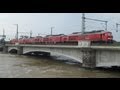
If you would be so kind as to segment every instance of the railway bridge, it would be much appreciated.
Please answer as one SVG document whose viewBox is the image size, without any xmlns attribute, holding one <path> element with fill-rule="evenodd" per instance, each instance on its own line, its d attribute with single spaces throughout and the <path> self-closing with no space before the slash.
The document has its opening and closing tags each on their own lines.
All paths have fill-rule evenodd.
<svg viewBox="0 0 120 90">
<path fill-rule="evenodd" d="M 49 56 L 52 54 L 57 54 L 65 56 L 73 59 L 81 63 L 82 63 L 83 68 L 84 67 L 90 68 L 101 67 L 105 67 L 120 66 L 120 47 L 118 46 L 119 47 L 111 46 L 91 46 L 87 43 L 88 44 L 83 43 L 85 44 L 80 44 L 77 46 L 60 45 L 30 45 L 26 44 L 28 45 L 22 44 L 14 45 L 6 44 L 3 49 L 3 52 L 6 53 L 13 51 L 17 51 L 15 52 L 20 55 L 25 54 L 37 54 Z"/>
</svg>

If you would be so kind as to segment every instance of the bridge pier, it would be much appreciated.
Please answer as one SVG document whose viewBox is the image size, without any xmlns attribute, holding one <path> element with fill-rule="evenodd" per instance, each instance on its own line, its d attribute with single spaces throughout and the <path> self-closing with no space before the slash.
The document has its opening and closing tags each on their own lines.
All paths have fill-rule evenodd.
<svg viewBox="0 0 120 90">
<path fill-rule="evenodd" d="M 82 57 L 83 63 L 82 62 L 82 67 L 91 68 L 95 68 L 96 66 L 96 51 L 91 49 L 85 49 L 83 50 L 82 51 L 82 55 L 83 53 Z"/>
<path fill-rule="evenodd" d="M 8 46 L 4 46 L 3 49 L 3 53 L 8 53 Z"/>
<path fill-rule="evenodd" d="M 23 47 L 22 46 L 18 46 L 17 49 L 18 49 L 17 53 L 18 55 L 22 55 L 23 53 Z"/>
</svg>

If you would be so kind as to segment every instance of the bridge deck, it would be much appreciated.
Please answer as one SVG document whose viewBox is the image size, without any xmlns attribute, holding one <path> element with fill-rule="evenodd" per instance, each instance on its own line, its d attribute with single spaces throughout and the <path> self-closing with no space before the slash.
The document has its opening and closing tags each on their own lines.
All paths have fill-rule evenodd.
<svg viewBox="0 0 120 90">
<path fill-rule="evenodd" d="M 6 46 L 15 46 L 13 47 L 18 46 L 31 47 L 46 47 L 51 48 L 49 47 L 53 48 L 51 47 L 56 48 L 88 48 L 91 49 L 89 48 L 93 49 L 106 50 L 120 50 L 120 46 L 93 46 L 83 47 L 75 45 L 69 45 L 71 46 L 67 45 L 36 45 L 24 44 L 16 45 L 6 44 Z"/>
<path fill-rule="evenodd" d="M 53 54 L 54 54 L 58 53 L 57 54 L 66 56 L 78 61 L 81 63 L 82 63 L 83 67 L 104 67 L 102 66 L 107 67 L 116 66 L 120 66 L 120 46 L 87 46 L 83 47 L 85 46 L 80 47 L 82 46 L 68 45 L 35 45 L 25 44 L 13 45 L 7 44 L 5 45 L 9 47 L 5 47 L 7 48 L 3 50 L 5 51 L 9 51 L 13 49 L 17 49 L 18 50 L 18 54 L 21 54 L 30 52 L 34 51 L 49 52 Z"/>
</svg>

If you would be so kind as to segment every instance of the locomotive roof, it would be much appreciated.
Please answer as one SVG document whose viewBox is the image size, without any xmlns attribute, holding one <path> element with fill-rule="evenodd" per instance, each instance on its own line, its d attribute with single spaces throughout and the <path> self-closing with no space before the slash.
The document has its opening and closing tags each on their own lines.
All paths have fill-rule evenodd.
<svg viewBox="0 0 120 90">
<path fill-rule="evenodd" d="M 91 34 L 96 33 L 97 34 L 109 32 L 110 31 L 99 30 L 95 31 L 97 30 L 92 30 L 94 31 L 84 32 L 84 34 Z M 82 35 L 82 33 L 80 32 L 73 32 L 73 33 L 69 35 Z"/>
<path fill-rule="evenodd" d="M 43 36 L 36 36 L 36 38 L 41 38 Z"/>
<path fill-rule="evenodd" d="M 100 31 L 98 31 L 86 32 L 83 34 L 89 34 L 96 33 L 94 34 L 106 33 L 110 31 L 106 31 L 102 30 Z"/>
<path fill-rule="evenodd" d="M 58 34 L 54 35 L 47 35 L 44 37 L 55 36 L 64 36 L 64 34 Z"/>
</svg>

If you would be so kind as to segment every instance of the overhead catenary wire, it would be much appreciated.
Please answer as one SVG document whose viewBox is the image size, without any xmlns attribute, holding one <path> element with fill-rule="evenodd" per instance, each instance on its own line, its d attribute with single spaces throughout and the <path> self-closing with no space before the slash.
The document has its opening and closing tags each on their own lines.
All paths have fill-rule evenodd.
<svg viewBox="0 0 120 90">
<path fill-rule="evenodd" d="M 96 21 L 100 22 L 104 22 L 105 24 L 105 31 L 107 31 L 107 25 L 108 21 L 97 19 L 96 19 L 85 17 L 85 13 L 83 13 L 82 16 L 82 32 L 85 32 L 85 27 L 86 29 L 85 24 L 86 20 Z"/>
</svg>

